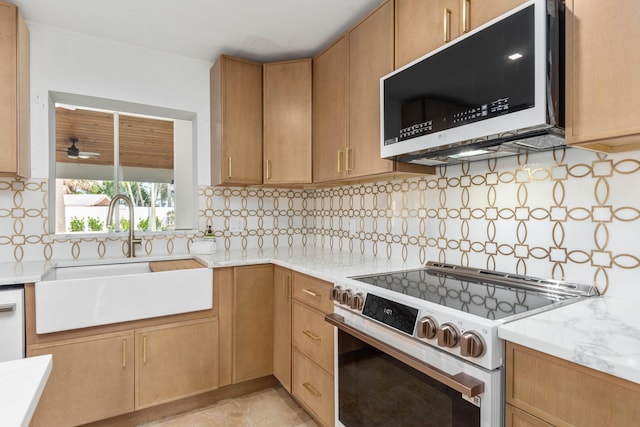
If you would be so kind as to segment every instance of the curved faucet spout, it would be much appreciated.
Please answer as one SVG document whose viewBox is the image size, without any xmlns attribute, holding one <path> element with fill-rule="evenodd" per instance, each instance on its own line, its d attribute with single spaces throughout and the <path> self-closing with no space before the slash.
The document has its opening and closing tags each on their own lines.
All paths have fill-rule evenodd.
<svg viewBox="0 0 640 427">
<path fill-rule="evenodd" d="M 109 205 L 107 214 L 106 225 L 108 226 L 113 223 L 113 219 L 114 207 L 117 205 L 118 201 L 123 200 L 127 204 L 129 211 L 129 221 L 128 252 L 127 257 L 135 257 L 135 245 L 141 245 L 142 239 L 140 238 L 134 238 L 134 207 L 132 202 L 130 198 L 125 195 L 121 194 L 116 194 L 111 200 Z"/>
</svg>

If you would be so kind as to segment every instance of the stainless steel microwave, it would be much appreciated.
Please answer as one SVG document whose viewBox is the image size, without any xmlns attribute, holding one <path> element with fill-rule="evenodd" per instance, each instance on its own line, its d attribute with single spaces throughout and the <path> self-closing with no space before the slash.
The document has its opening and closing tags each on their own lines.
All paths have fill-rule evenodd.
<svg viewBox="0 0 640 427">
<path fill-rule="evenodd" d="M 512 155 L 528 150 L 546 150 L 564 145 L 564 8 L 561 0 L 530 0 L 520 6 L 382 78 L 380 82 L 381 104 L 381 156 L 405 162 L 430 165 L 458 163 L 464 160 L 475 160 Z"/>
</svg>

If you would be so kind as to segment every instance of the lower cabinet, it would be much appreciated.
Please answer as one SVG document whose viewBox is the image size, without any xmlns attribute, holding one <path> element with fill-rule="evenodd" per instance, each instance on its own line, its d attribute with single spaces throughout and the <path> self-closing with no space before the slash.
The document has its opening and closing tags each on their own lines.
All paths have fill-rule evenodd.
<svg viewBox="0 0 640 427">
<path fill-rule="evenodd" d="M 329 299 L 329 294 L 332 284 L 319 279 L 296 272 L 292 272 L 293 297 L 292 304 L 292 393 L 319 422 L 326 426 L 334 426 L 334 328 L 324 321 L 324 315 L 333 311 L 333 304 Z"/>
<path fill-rule="evenodd" d="M 524 347 L 507 342 L 506 371 L 506 427 L 553 426 L 570 426 L 591 427 L 614 426 L 640 426 L 640 384 L 631 382 Z"/>
<path fill-rule="evenodd" d="M 33 418 L 32 426 L 73 426 L 100 420 L 212 390 L 217 388 L 218 368 L 217 346 L 218 340 L 218 317 L 210 317 L 202 319 L 172 323 L 146 328 L 36 345 L 32 346 L 28 356 L 53 354 L 53 369 Z"/>
<path fill-rule="evenodd" d="M 32 426 L 45 426 L 49 427 L 78 425 L 134 411 L 134 335 L 132 331 L 122 333 L 108 334 L 87 338 L 71 340 L 42 345 L 30 352 L 30 356 L 53 354 L 53 368 L 32 420 Z"/>
<path fill-rule="evenodd" d="M 321 422 L 326 426 L 334 426 L 334 377 L 322 369 L 302 353 L 293 348 L 293 354 L 292 377 L 292 394 Z"/>
<path fill-rule="evenodd" d="M 136 353 L 136 367 L 135 410 L 217 389 L 218 369 L 218 359 L 215 355 L 218 347 L 218 326 L 217 317 L 175 324 L 165 325 L 135 331 Z"/>
<path fill-rule="evenodd" d="M 274 330 L 273 353 L 273 374 L 287 391 L 291 393 L 291 369 L 292 365 L 291 356 L 291 329 L 292 325 L 291 296 L 292 292 L 291 288 L 292 274 L 291 270 L 274 265 L 274 292 L 273 296 L 274 302 Z"/>
<path fill-rule="evenodd" d="M 505 422 L 506 426 L 517 427 L 553 427 L 553 425 L 545 422 L 509 404 L 505 404 Z"/>
<path fill-rule="evenodd" d="M 237 383 L 273 374 L 273 315 L 274 311 L 273 298 L 273 268 L 271 264 L 238 267 L 234 267 L 233 293 L 233 383 Z"/>
</svg>

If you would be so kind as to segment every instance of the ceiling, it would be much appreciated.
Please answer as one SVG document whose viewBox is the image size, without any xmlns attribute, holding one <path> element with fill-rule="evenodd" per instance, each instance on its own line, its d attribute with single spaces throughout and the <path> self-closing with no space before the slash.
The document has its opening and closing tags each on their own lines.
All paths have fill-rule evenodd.
<svg viewBox="0 0 640 427">
<path fill-rule="evenodd" d="M 316 54 L 376 6 L 382 0 L 136 0 L 116 0 L 102 1 L 80 0 L 8 0 L 19 7 L 22 15 L 26 21 L 84 34 L 184 56 L 212 63 L 222 53 L 262 62 L 309 57 Z"/>
</svg>

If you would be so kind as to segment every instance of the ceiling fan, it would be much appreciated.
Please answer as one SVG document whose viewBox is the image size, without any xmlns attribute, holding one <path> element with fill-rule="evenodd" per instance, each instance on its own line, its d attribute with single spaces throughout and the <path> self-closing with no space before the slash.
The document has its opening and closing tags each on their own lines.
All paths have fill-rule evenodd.
<svg viewBox="0 0 640 427">
<path fill-rule="evenodd" d="M 78 138 L 70 137 L 68 141 L 72 144 L 66 150 L 67 157 L 73 159 L 87 159 L 96 158 L 100 156 L 100 154 L 96 152 L 90 152 L 80 151 L 75 144 L 79 142 Z"/>
</svg>

